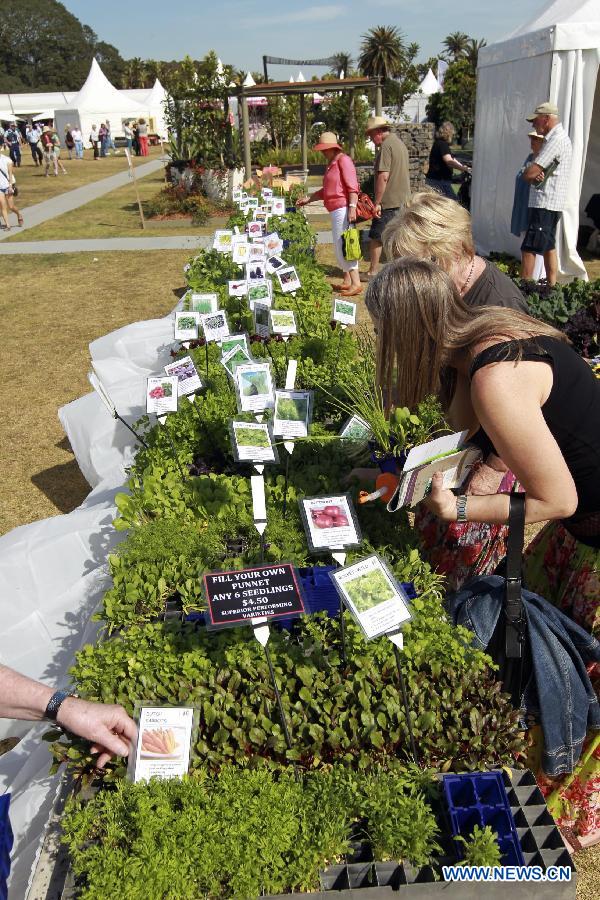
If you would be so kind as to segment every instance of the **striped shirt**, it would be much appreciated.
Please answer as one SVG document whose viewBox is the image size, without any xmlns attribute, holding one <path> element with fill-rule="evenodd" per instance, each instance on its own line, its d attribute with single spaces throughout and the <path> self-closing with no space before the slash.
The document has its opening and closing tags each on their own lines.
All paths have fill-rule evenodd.
<svg viewBox="0 0 600 900">
<path fill-rule="evenodd" d="M 562 211 L 566 204 L 568 196 L 568 189 L 572 158 L 572 147 L 571 140 L 561 124 L 559 123 L 548 132 L 541 150 L 536 158 L 534 163 L 545 169 L 557 158 L 560 163 L 548 178 L 543 187 L 537 188 L 533 183 L 530 187 L 528 207 L 539 208 L 557 211 Z"/>
</svg>

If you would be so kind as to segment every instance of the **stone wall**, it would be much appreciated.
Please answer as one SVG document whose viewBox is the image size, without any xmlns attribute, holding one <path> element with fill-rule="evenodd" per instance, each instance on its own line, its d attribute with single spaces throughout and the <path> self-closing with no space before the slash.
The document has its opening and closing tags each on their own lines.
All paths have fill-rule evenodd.
<svg viewBox="0 0 600 900">
<path fill-rule="evenodd" d="M 425 172 L 428 166 L 429 154 L 433 143 L 435 127 L 432 123 L 415 124 L 411 123 L 404 123 L 392 126 L 392 131 L 398 135 L 407 147 L 409 155 L 409 168 L 411 187 L 412 192 L 420 190 L 425 184 Z M 361 164 L 357 166 L 359 183 L 364 176 L 372 173 L 374 167 Z"/>
</svg>

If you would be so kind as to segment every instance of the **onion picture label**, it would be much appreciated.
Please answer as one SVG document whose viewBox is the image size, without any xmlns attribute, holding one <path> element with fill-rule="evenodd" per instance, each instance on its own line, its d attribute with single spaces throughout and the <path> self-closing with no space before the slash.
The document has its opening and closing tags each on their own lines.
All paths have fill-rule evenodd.
<svg viewBox="0 0 600 900">
<path fill-rule="evenodd" d="M 349 547 L 360 545 L 362 540 L 356 516 L 349 495 L 337 495 L 330 497 L 320 497 L 304 498 L 300 500 L 300 508 L 310 550 L 315 551 L 340 550 Z"/>
</svg>

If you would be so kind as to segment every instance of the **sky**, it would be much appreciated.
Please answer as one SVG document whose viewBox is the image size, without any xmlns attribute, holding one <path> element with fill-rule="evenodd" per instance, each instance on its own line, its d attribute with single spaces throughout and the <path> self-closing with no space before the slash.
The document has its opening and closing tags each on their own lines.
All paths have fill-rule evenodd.
<svg viewBox="0 0 600 900">
<path fill-rule="evenodd" d="M 262 71 L 262 54 L 297 59 L 325 58 L 339 51 L 350 52 L 356 59 L 362 34 L 375 25 L 396 25 L 404 32 L 408 41 L 420 44 L 419 61 L 439 54 L 444 36 L 455 31 L 464 31 L 472 37 L 485 38 L 489 43 L 502 38 L 534 17 L 537 12 L 549 4 L 549 0 L 455 0 L 421 0 L 334 0 L 287 0 L 279 5 L 261 0 L 102 0 L 63 0 L 65 7 L 96 32 L 99 38 L 115 45 L 125 58 L 179 59 L 186 55 L 201 59 L 212 48 L 222 60 L 240 69 Z M 269 70 L 270 77 L 286 79 L 298 69 L 278 66 Z M 303 74 L 308 78 L 324 70 L 306 66 Z"/>
</svg>

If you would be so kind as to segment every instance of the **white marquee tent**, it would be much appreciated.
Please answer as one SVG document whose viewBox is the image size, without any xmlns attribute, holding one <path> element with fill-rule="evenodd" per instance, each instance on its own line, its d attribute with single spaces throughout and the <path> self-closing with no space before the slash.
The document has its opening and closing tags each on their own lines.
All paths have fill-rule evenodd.
<svg viewBox="0 0 600 900">
<path fill-rule="evenodd" d="M 585 270 L 576 250 L 579 216 L 592 194 L 600 190 L 600 90 L 598 86 L 598 71 L 600 63 L 600 2 L 596 0 L 553 0 L 530 21 L 503 41 L 485 47 L 479 52 L 472 199 L 473 229 L 477 245 L 481 252 L 504 251 L 519 256 L 520 240 L 509 233 L 515 178 L 529 151 L 526 116 L 540 103 L 549 100 L 557 104 L 563 124 L 573 142 L 573 163 L 570 181 L 570 201 L 562 216 L 557 237 L 560 278 L 564 280 L 574 276 L 586 277 Z"/>
<path fill-rule="evenodd" d="M 94 58 L 87 79 L 79 92 L 72 98 L 67 107 L 63 106 L 56 108 L 53 113 L 54 123 L 58 134 L 62 135 L 67 124 L 74 126 L 79 125 L 86 141 L 93 124 L 99 125 L 108 118 L 110 122 L 113 136 L 122 135 L 123 121 L 149 117 L 148 107 L 137 102 L 116 89 L 105 76 L 96 60 Z"/>
<path fill-rule="evenodd" d="M 427 121 L 426 108 L 431 95 L 443 90 L 431 67 L 415 93 L 409 96 L 404 103 L 402 110 L 401 120 L 416 123 Z"/>
</svg>

